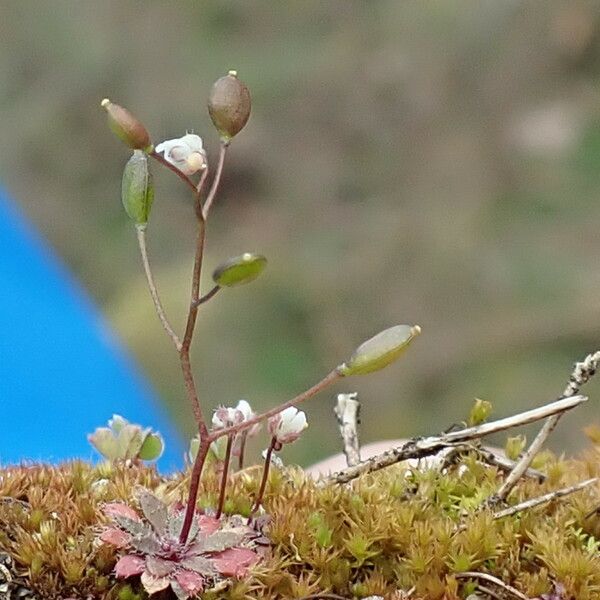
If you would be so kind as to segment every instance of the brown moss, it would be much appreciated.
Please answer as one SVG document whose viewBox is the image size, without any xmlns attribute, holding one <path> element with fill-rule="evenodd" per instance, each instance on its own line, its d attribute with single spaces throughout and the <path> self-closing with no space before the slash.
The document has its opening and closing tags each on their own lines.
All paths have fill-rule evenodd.
<svg viewBox="0 0 600 600">
<path fill-rule="evenodd" d="M 533 598 L 549 591 L 554 580 L 565 585 L 567 596 L 583 600 L 600 599 L 600 515 L 585 516 L 600 503 L 600 486 L 593 486 L 568 497 L 503 519 L 493 519 L 490 509 L 480 510 L 481 502 L 496 490 L 502 476 L 496 469 L 478 463 L 474 455 L 466 455 L 446 473 L 410 471 L 400 465 L 362 478 L 348 486 L 319 487 L 296 467 L 273 472 L 264 503 L 271 517 L 270 536 L 273 544 L 271 556 L 253 571 L 253 576 L 216 595 L 206 594 L 207 598 L 298 598 L 326 590 L 345 596 L 392 595 L 395 590 L 416 587 L 412 598 L 462 598 L 474 589 L 471 581 L 454 578 L 453 574 L 470 569 L 491 573 Z M 107 522 L 101 511 L 102 503 L 117 500 L 135 505 L 134 489 L 141 484 L 171 502 L 183 500 L 187 491 L 187 475 L 161 478 L 154 469 L 140 465 L 90 465 L 79 461 L 56 466 L 28 465 L 0 469 L 0 549 L 14 557 L 16 575 L 43 598 L 85 597 L 133 600 L 144 597 L 134 579 L 126 584 L 114 580 L 115 550 L 97 541 L 98 530 Z M 596 445 L 578 459 L 568 460 L 547 456 L 543 469 L 548 476 L 544 484 L 524 480 L 509 498 L 515 503 L 600 474 L 600 448 Z M 261 470 L 253 467 L 231 476 L 227 507 L 232 512 L 249 515 L 252 497 L 258 487 Z M 204 478 L 199 506 L 214 505 L 219 483 L 218 473 L 210 469 Z"/>
</svg>

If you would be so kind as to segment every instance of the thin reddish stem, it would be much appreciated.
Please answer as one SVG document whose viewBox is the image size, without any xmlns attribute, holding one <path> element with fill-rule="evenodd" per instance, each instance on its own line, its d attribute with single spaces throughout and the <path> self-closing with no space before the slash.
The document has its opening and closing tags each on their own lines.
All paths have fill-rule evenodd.
<svg viewBox="0 0 600 600">
<path fill-rule="evenodd" d="M 216 285 L 208 292 L 200 298 L 197 302 L 198 306 L 206 302 L 212 298 L 220 289 L 223 289 L 218 285 Z"/>
<path fill-rule="evenodd" d="M 315 385 L 290 400 L 274 408 L 239 424 L 232 426 L 213 432 L 213 439 L 217 439 L 225 435 L 237 434 L 252 427 L 256 424 L 277 414 L 289 407 L 305 401 L 323 390 L 335 382 L 342 377 L 336 368 Z"/>
<path fill-rule="evenodd" d="M 265 460 L 262 478 L 259 490 L 250 514 L 248 520 L 250 521 L 255 512 L 258 510 L 262 502 L 268 479 L 272 453 L 277 443 L 277 439 L 273 437 L 267 450 Z"/>
<path fill-rule="evenodd" d="M 200 437 L 200 443 L 197 454 L 195 459 L 190 477 L 190 489 L 183 523 L 179 538 L 181 545 L 186 544 L 196 509 L 196 504 L 199 488 L 199 483 L 203 468 L 211 443 L 208 437 L 204 439 Z"/>
<path fill-rule="evenodd" d="M 213 181 L 202 211 L 203 218 L 206 220 L 211 207 L 216 195 L 221 178 L 226 153 L 228 145 L 224 143 L 221 143 L 217 167 Z"/>
<path fill-rule="evenodd" d="M 240 445 L 238 461 L 238 470 L 242 470 L 243 468 L 246 443 L 248 435 L 248 431 L 243 431 L 240 437 Z"/>
<path fill-rule="evenodd" d="M 173 172 L 195 193 L 197 192 L 197 187 L 195 183 L 184 173 L 179 169 L 166 160 L 163 156 L 155 151 L 149 154 L 153 158 L 158 162 Z"/>
<path fill-rule="evenodd" d="M 229 467 L 234 436 L 229 436 L 227 441 L 226 454 L 225 454 L 223 470 L 221 482 L 220 491 L 216 515 L 216 519 L 220 519 L 223 509 L 228 476 Z"/>
<path fill-rule="evenodd" d="M 205 239 L 206 226 L 204 220 L 200 220 L 198 224 L 198 232 L 194 265 L 193 269 L 192 286 L 190 305 L 184 336 L 181 344 L 180 355 L 180 361 L 187 394 L 191 402 L 201 439 L 207 437 L 207 429 L 203 415 L 192 371 L 190 356 L 190 348 L 196 322 L 198 309 L 198 302 L 200 294 L 200 281 Z"/>
<path fill-rule="evenodd" d="M 147 251 L 145 231 L 147 227 L 138 225 L 136 228 L 138 243 L 149 290 L 159 319 L 163 327 L 171 339 L 177 351 L 181 349 L 181 342 L 178 336 L 172 327 L 167 317 L 159 295 L 150 264 Z"/>
</svg>

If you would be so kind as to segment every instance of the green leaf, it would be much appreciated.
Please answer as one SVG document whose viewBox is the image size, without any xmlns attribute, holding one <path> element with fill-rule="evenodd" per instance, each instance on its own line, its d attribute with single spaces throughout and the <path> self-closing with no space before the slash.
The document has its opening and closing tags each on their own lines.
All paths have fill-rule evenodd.
<svg viewBox="0 0 600 600">
<path fill-rule="evenodd" d="M 215 283 L 222 287 L 230 287 L 247 283 L 257 278 L 265 268 L 268 260 L 262 255 L 247 252 L 241 255 L 229 259 L 217 267 L 213 273 L 213 279 Z"/>
<path fill-rule="evenodd" d="M 338 372 L 343 376 L 370 373 L 382 369 L 396 360 L 404 351 L 415 336 L 421 332 L 420 326 L 397 325 L 381 332 L 358 347 L 347 362 L 338 367 Z"/>
</svg>

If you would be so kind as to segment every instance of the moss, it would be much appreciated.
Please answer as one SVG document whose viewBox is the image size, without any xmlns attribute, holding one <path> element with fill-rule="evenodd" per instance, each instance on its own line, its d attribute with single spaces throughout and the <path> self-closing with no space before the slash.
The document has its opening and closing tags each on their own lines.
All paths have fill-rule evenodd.
<svg viewBox="0 0 600 600">
<path fill-rule="evenodd" d="M 553 580 L 565 585 L 566 596 L 583 600 L 600 598 L 600 515 L 585 516 L 599 504 L 598 486 L 504 519 L 493 519 L 491 509 L 480 509 L 481 502 L 496 490 L 503 476 L 494 468 L 478 463 L 474 454 L 466 454 L 446 472 L 411 471 L 400 465 L 361 478 L 349 486 L 320 487 L 296 467 L 272 472 L 264 506 L 271 517 L 269 533 L 272 543 L 271 555 L 246 580 L 235 582 L 225 592 L 204 594 L 208 598 L 298 598 L 326 590 L 345 596 L 391 595 L 395 590 L 416 587 L 412 598 L 463 598 L 474 589 L 471 581 L 453 576 L 460 571 L 477 570 L 493 574 L 532 598 L 551 591 Z M 45 599 L 74 596 L 128 600 L 145 598 L 135 578 L 125 583 L 116 581 L 112 573 L 116 558 L 115 549 L 97 541 L 97 535 L 106 521 L 101 509 L 104 502 L 119 500 L 135 505 L 134 489 L 141 484 L 172 503 L 183 500 L 187 492 L 187 473 L 163 478 L 153 468 L 135 464 L 97 465 L 73 461 L 59 466 L 27 465 L 0 469 L 0 550 L 11 555 L 15 563 L 14 575 Z M 547 455 L 543 469 L 547 476 L 546 482 L 523 481 L 509 498 L 512 504 L 600 474 L 600 446 L 594 446 L 578 458 L 566 460 Z M 227 510 L 247 515 L 260 479 L 260 468 L 252 467 L 231 476 Z M 209 470 L 204 478 L 199 505 L 210 505 L 217 495 L 218 473 Z"/>
</svg>

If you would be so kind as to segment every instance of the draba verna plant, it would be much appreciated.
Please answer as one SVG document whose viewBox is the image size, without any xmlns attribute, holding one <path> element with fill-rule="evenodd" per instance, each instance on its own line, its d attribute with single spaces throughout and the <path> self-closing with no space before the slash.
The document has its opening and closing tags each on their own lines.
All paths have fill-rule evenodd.
<svg viewBox="0 0 600 600">
<path fill-rule="evenodd" d="M 284 466 L 277 454 L 303 436 L 309 424 L 299 405 L 340 380 L 381 370 L 397 360 L 421 331 L 418 325 L 395 325 L 371 337 L 309 389 L 260 414 L 245 400 L 218 408 L 209 416 L 192 370 L 190 350 L 197 321 L 204 304 L 260 277 L 268 260 L 253 250 L 225 260 L 212 273 L 213 286 L 200 290 L 206 228 L 218 192 L 228 148 L 250 119 L 251 95 L 234 70 L 217 80 L 209 93 L 208 110 L 221 142 L 214 170 L 201 137 L 193 132 L 155 144 L 145 126 L 126 109 L 106 99 L 102 101 L 112 131 L 134 151 L 124 167 L 121 187 L 123 207 L 134 225 L 148 288 L 158 318 L 178 356 L 186 395 L 198 430 L 190 442 L 184 471 L 163 476 L 151 464 L 164 450 L 161 435 L 117 415 L 89 436 L 89 441 L 106 460 L 96 465 L 79 461 L 56 466 L 29 464 L 0 468 L 0 599 L 70 599 L 142 600 L 146 598 L 308 599 L 477 600 L 600 600 L 600 426 L 591 424 L 584 430 L 592 445 L 578 458 L 557 457 L 542 447 L 564 414 L 588 401 L 579 391 L 600 367 L 600 350 L 576 363 L 565 388 L 551 402 L 491 421 L 492 404 L 476 399 L 464 422 L 439 434 L 415 437 L 370 458 L 362 459 L 358 428 L 360 404 L 356 393 L 338 393 L 333 409 L 339 425 L 345 464 L 321 471 Z M 145 243 L 154 197 L 153 164 L 172 171 L 190 192 L 197 230 L 189 306 L 184 331 L 177 333 L 162 306 Z M 481 445 L 482 438 L 540 420 L 544 423 L 530 445 L 522 434 L 508 437 L 503 451 Z M 245 465 L 246 443 L 252 435 L 266 438 L 263 465 Z"/>
<path fill-rule="evenodd" d="M 122 180 L 122 200 L 126 213 L 134 223 L 147 282 L 157 315 L 179 355 L 186 392 L 195 417 L 198 433 L 190 448 L 190 456 L 193 460 L 188 496 L 182 518 L 172 516 L 172 523 L 178 524 L 175 541 L 173 526 L 150 529 L 143 522 L 112 507 L 109 514 L 117 519 L 123 535 L 103 536 L 108 543 L 125 540 L 137 553 L 122 558 L 117 565 L 116 575 L 125 577 L 141 574 L 144 589 L 150 594 L 170 586 L 179 598 L 185 598 L 203 591 L 205 582 L 212 579 L 213 583 L 225 574 L 234 575 L 239 572 L 226 573 L 213 568 L 193 569 L 191 563 L 218 561 L 209 556 L 216 551 L 207 540 L 199 542 L 196 537 L 205 533 L 198 525 L 197 501 L 201 476 L 210 452 L 222 465 L 221 485 L 213 517 L 219 522 L 223 515 L 231 458 L 236 454 L 242 467 L 246 437 L 255 434 L 261 422 L 267 420 L 271 441 L 266 451 L 262 480 L 247 520 L 251 525 L 260 510 L 267 483 L 273 452 L 298 439 L 308 425 L 305 414 L 294 406 L 313 396 L 343 377 L 374 372 L 395 361 L 420 331 L 420 326 L 398 325 L 385 330 L 359 346 L 347 361 L 337 366 L 315 385 L 292 399 L 257 416 L 246 401 L 240 401 L 236 407 L 221 407 L 216 410 L 211 422 L 207 422 L 192 370 L 190 351 L 197 319 L 202 305 L 215 297 L 220 290 L 249 283 L 261 275 L 268 261 L 260 254 L 249 252 L 226 260 L 213 271 L 214 287 L 202 295 L 200 284 L 205 244 L 206 225 L 219 188 L 227 151 L 233 139 L 244 127 L 250 117 L 251 103 L 249 90 L 233 70 L 215 82 L 209 94 L 208 111 L 220 137 L 220 150 L 212 182 L 205 193 L 209 172 L 209 163 L 201 137 L 192 133 L 154 145 L 145 126 L 126 109 L 106 99 L 101 103 L 107 113 L 109 125 L 115 134 L 134 151 L 125 167 Z M 154 186 L 149 159 L 155 160 L 175 173 L 191 191 L 197 222 L 197 234 L 190 303 L 186 326 L 181 338 L 172 327 L 161 302 L 147 252 L 146 233 L 154 198 Z M 105 445 L 113 443 L 110 430 L 98 429 L 89 439 L 106 456 Z M 142 544 L 137 529 L 147 528 Z M 228 548 L 238 556 L 243 548 Z"/>
</svg>

